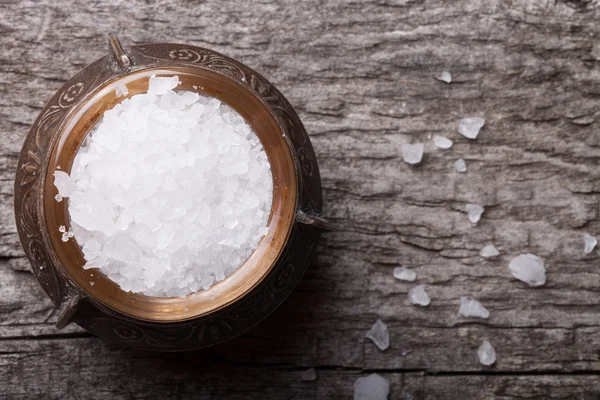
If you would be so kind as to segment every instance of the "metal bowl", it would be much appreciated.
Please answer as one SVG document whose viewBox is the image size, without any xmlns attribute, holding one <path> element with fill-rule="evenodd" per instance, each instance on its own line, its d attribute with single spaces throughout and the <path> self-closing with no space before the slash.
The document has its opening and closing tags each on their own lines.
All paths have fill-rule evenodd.
<svg viewBox="0 0 600 400">
<path fill-rule="evenodd" d="M 15 212 L 20 239 L 38 281 L 61 312 L 57 325 L 60 329 L 72 321 L 105 340 L 136 348 L 164 351 L 181 351 L 202 348 L 234 337 L 263 319 L 277 307 L 293 289 L 310 263 L 321 232 L 329 229 L 328 223 L 319 217 L 322 204 L 320 176 L 315 155 L 308 136 L 295 111 L 279 91 L 263 77 L 243 64 L 213 51 L 193 46 L 173 44 L 153 44 L 132 46 L 124 50 L 115 37 L 108 38 L 113 52 L 86 67 L 67 82 L 43 109 L 27 136 L 19 160 L 15 183 Z M 60 241 L 59 225 L 70 225 L 66 201 L 56 202 L 52 174 L 59 167 L 68 173 L 81 143 L 106 111 L 124 99 L 115 95 L 117 84 L 126 83 L 130 96 L 146 92 L 150 75 L 178 75 L 182 83 L 179 88 L 215 97 L 232 107 L 246 119 L 261 141 L 270 162 L 273 178 L 273 199 L 269 222 L 269 231 L 252 254 L 237 271 L 209 289 L 180 298 L 159 298 L 126 292 L 96 270 L 83 270 L 85 261 L 76 240 Z"/>
</svg>

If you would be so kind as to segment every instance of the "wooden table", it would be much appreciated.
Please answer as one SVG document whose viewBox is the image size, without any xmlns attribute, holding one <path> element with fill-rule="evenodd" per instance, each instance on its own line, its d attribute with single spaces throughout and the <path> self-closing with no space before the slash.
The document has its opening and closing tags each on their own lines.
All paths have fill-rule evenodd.
<svg viewBox="0 0 600 400">
<path fill-rule="evenodd" d="M 600 235 L 600 3 L 596 1 L 386 1 L 224 1 L 196 2 L 141 0 L 98 2 L 80 0 L 2 1 L 0 7 L 0 397 L 8 399 L 318 399 L 351 398 L 355 379 L 376 372 L 391 382 L 391 399 L 560 398 L 596 399 L 600 394 L 600 250 L 583 255 L 583 232 Z M 18 241 L 12 209 L 13 178 L 21 144 L 40 109 L 67 78 L 108 51 L 106 35 L 116 32 L 124 44 L 147 42 L 182 42 L 211 48 L 238 59 L 266 75 L 295 106 L 310 134 L 321 166 L 326 216 L 339 228 L 323 238 L 316 259 L 298 288 L 273 316 L 243 336 L 214 348 L 190 354 L 143 353 L 105 343 L 73 325 L 60 332 L 53 327 L 58 314 L 33 277 Z M 545 259 L 549 279 L 543 287 L 533 289 L 512 278 L 507 266 L 512 257 L 529 251 Z M 401 264 L 413 268 L 433 298 L 425 309 L 409 304 L 407 291 L 416 284 L 394 280 L 391 270 Z M 458 314 L 459 297 L 476 296 L 492 312 L 488 320 L 461 318 Z M 382 353 L 363 336 L 379 316 L 390 328 L 390 348 Z M 458 120 L 469 115 L 485 116 L 486 124 L 478 139 L 471 141 L 457 134 Z M 424 161 L 414 168 L 403 162 L 400 147 L 408 142 L 426 143 Z M 498 359 L 492 368 L 479 365 L 476 349 L 487 338 L 497 349 Z M 481 203 L 487 209 L 476 227 L 469 222 L 463 208 L 467 202 Z M 451 150 L 436 149 L 429 137 L 435 133 L 455 140 Z M 502 254 L 495 260 L 482 259 L 478 250 L 494 242 Z M 303 383 L 300 373 L 311 366 L 317 370 L 317 381 Z M 443 69 L 453 73 L 451 85 L 433 79 Z M 465 158 L 469 170 L 462 175 L 453 168 L 456 159 Z"/>
</svg>

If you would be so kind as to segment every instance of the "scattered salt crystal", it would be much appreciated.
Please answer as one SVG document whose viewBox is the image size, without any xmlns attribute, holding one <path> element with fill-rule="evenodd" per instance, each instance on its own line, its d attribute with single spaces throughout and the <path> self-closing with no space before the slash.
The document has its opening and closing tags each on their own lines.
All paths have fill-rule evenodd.
<svg viewBox="0 0 600 400">
<path fill-rule="evenodd" d="M 584 235 L 584 254 L 590 254 L 596 246 L 598 242 L 596 238 L 586 233 Z"/>
<path fill-rule="evenodd" d="M 424 285 L 419 285 L 409 290 L 409 299 L 412 304 L 423 306 L 426 306 L 430 304 L 430 298 L 425 289 Z"/>
<path fill-rule="evenodd" d="M 448 149 L 452 147 L 453 143 L 453 141 L 445 137 L 439 135 L 435 135 L 433 136 L 434 144 L 439 148 L 444 149 Z"/>
<path fill-rule="evenodd" d="M 91 281 L 88 283 L 92 286 L 94 286 L 95 283 L 92 281 Z"/>
<path fill-rule="evenodd" d="M 69 239 L 68 232 L 64 232 L 61 237 L 61 239 L 63 242 L 67 242 Z"/>
<path fill-rule="evenodd" d="M 55 197 L 55 199 L 57 202 L 61 202 L 63 199 L 63 197 L 59 194 L 58 193 Z"/>
<path fill-rule="evenodd" d="M 480 250 L 480 255 L 485 258 L 495 257 L 499 255 L 500 254 L 498 250 L 493 244 L 489 244 L 484 247 Z"/>
<path fill-rule="evenodd" d="M 463 297 L 459 298 L 461 302 L 459 310 L 460 314 L 466 317 L 476 317 L 485 319 L 489 317 L 489 311 L 478 301 L 471 297 Z"/>
<path fill-rule="evenodd" d="M 521 254 L 511 260 L 509 267 L 513 276 L 533 287 L 544 285 L 546 278 L 545 272 L 546 272 L 543 260 L 538 256 L 531 254 Z"/>
<path fill-rule="evenodd" d="M 472 204 L 470 203 L 465 206 L 465 210 L 467 213 L 468 217 L 470 221 L 471 222 L 475 224 L 479 221 L 484 211 L 484 207 L 478 204 Z"/>
<path fill-rule="evenodd" d="M 399 280 L 409 281 L 413 281 L 415 280 L 417 276 L 416 272 L 405 267 L 396 267 L 393 271 L 393 277 Z"/>
<path fill-rule="evenodd" d="M 389 395 L 390 387 L 389 381 L 377 374 L 372 374 L 366 377 L 359 377 L 354 383 L 354 400 L 387 400 Z"/>
<path fill-rule="evenodd" d="M 306 382 L 308 382 L 316 380 L 317 376 L 316 371 L 314 368 L 311 368 L 307 369 L 302 372 L 301 379 Z"/>
<path fill-rule="evenodd" d="M 462 159 L 458 159 L 455 163 L 455 167 L 456 171 L 463 173 L 467 171 L 467 168 L 465 160 L 461 158 Z"/>
<path fill-rule="evenodd" d="M 477 351 L 480 363 L 484 365 L 489 366 L 495 363 L 496 359 L 496 352 L 488 340 L 484 340 L 482 344 Z"/>
<path fill-rule="evenodd" d="M 128 94 L 128 89 L 125 83 L 123 82 L 119 82 L 117 85 L 115 92 L 117 97 L 119 97 L 124 96 Z"/>
<path fill-rule="evenodd" d="M 478 117 L 467 117 L 460 120 L 458 129 L 459 133 L 466 137 L 470 139 L 476 139 L 481 129 L 485 123 L 485 119 Z"/>
<path fill-rule="evenodd" d="M 417 143 L 415 144 L 403 144 L 401 150 L 404 161 L 410 164 L 417 164 L 421 162 L 423 155 L 424 149 L 424 145 L 421 143 Z"/>
<path fill-rule="evenodd" d="M 442 81 L 446 83 L 451 83 L 452 81 L 451 73 L 447 71 L 443 71 L 435 77 L 437 78 L 435 79 Z"/>
<path fill-rule="evenodd" d="M 85 269 L 98 268 L 124 290 L 158 297 L 175 297 L 206 289 L 233 273 L 249 257 L 268 230 L 267 224 L 272 198 L 272 177 L 268 159 L 260 141 L 246 122 L 237 112 L 216 99 L 184 91 L 173 91 L 181 81 L 176 77 L 150 77 L 148 93 L 135 95 L 105 112 L 101 121 L 75 156 L 70 176 L 63 171 L 55 171 L 55 182 L 60 196 L 69 197 L 70 230 L 62 233 L 63 242 L 74 236 L 86 259 Z"/>
<path fill-rule="evenodd" d="M 56 169 L 61 170 L 61 166 L 59 165 L 57 165 Z"/>
<path fill-rule="evenodd" d="M 66 232 L 66 227 L 64 225 L 60 225 L 62 226 L 59 226 L 59 232 L 63 233 Z"/>
<path fill-rule="evenodd" d="M 365 336 L 373 341 L 376 346 L 381 350 L 386 350 L 389 346 L 389 332 L 387 327 L 385 323 L 384 324 L 379 318 L 367 333 Z"/>
</svg>

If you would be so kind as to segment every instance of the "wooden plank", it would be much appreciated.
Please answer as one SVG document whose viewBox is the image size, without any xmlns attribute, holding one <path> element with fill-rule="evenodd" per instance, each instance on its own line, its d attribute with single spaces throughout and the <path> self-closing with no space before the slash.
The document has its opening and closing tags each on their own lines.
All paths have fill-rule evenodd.
<svg viewBox="0 0 600 400">
<path fill-rule="evenodd" d="M 106 399 L 121 398 L 144 399 L 168 398 L 187 399 L 243 399 L 254 398 L 285 399 L 346 399 L 352 397 L 354 380 L 373 372 L 354 369 L 317 368 L 317 381 L 303 382 L 300 375 L 310 364 L 237 365 L 220 359 L 218 349 L 195 353 L 169 355 L 128 350 L 90 338 L 65 340 L 4 341 L 0 359 L 0 397 L 13 399 L 46 398 L 75 399 L 83 398 Z M 490 375 L 452 376 L 426 374 L 421 372 L 395 372 L 379 371 L 381 375 L 389 380 L 391 388 L 390 399 L 483 399 L 532 398 L 557 399 L 572 398 L 591 399 L 600 394 L 600 381 L 596 375 L 526 375 L 512 376 Z"/>
</svg>

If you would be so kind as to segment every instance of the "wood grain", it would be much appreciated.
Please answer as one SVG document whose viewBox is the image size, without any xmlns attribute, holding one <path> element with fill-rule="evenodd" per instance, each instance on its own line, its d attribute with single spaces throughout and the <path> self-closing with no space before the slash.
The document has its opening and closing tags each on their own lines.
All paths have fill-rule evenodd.
<svg viewBox="0 0 600 400">
<path fill-rule="evenodd" d="M 600 393 L 600 251 L 583 255 L 583 232 L 600 236 L 600 9 L 594 1 L 360 1 L 202 2 L 138 0 L 102 2 L 36 0 L 0 3 L 0 387 L 1 398 L 262 398 L 349 398 L 355 378 L 376 371 L 392 382 L 392 398 L 596 398 Z M 12 210 L 12 182 L 22 141 L 40 109 L 65 80 L 107 51 L 106 34 L 117 33 L 123 43 L 178 42 L 208 47 L 236 58 L 267 76 L 291 101 L 308 129 L 319 160 L 324 188 L 325 214 L 339 229 L 323 238 L 315 263 L 287 302 L 267 321 L 232 342 L 204 352 L 185 355 L 139 353 L 105 343 L 72 326 L 60 332 L 53 328 L 57 314 L 33 277 L 19 245 Z M 529 251 L 545 259 L 548 275 L 546 286 L 533 289 L 511 278 L 507 265 L 512 257 Z M 393 280 L 392 269 L 401 264 L 413 268 L 433 298 L 429 308 L 410 306 L 406 293 L 414 285 Z M 459 318 L 459 297 L 474 295 L 492 312 L 488 321 Z M 391 328 L 390 348 L 382 353 L 363 337 L 378 316 Z M 486 117 L 486 126 L 473 142 L 457 134 L 458 120 L 471 114 Z M 411 141 L 427 144 L 423 163 L 413 168 L 401 160 L 400 146 Z M 496 365 L 487 369 L 478 363 L 476 350 L 482 339 L 489 339 L 499 353 Z M 470 225 L 463 208 L 467 202 L 478 202 L 487 208 L 478 226 Z M 451 150 L 435 149 L 429 136 L 440 133 L 455 141 Z M 502 253 L 496 260 L 481 259 L 479 249 L 493 242 Z M 319 379 L 311 383 L 301 382 L 301 370 L 315 366 Z M 465 158 L 469 171 L 459 175 L 452 166 L 457 158 Z M 433 79 L 442 69 L 452 72 L 452 84 Z"/>
</svg>

